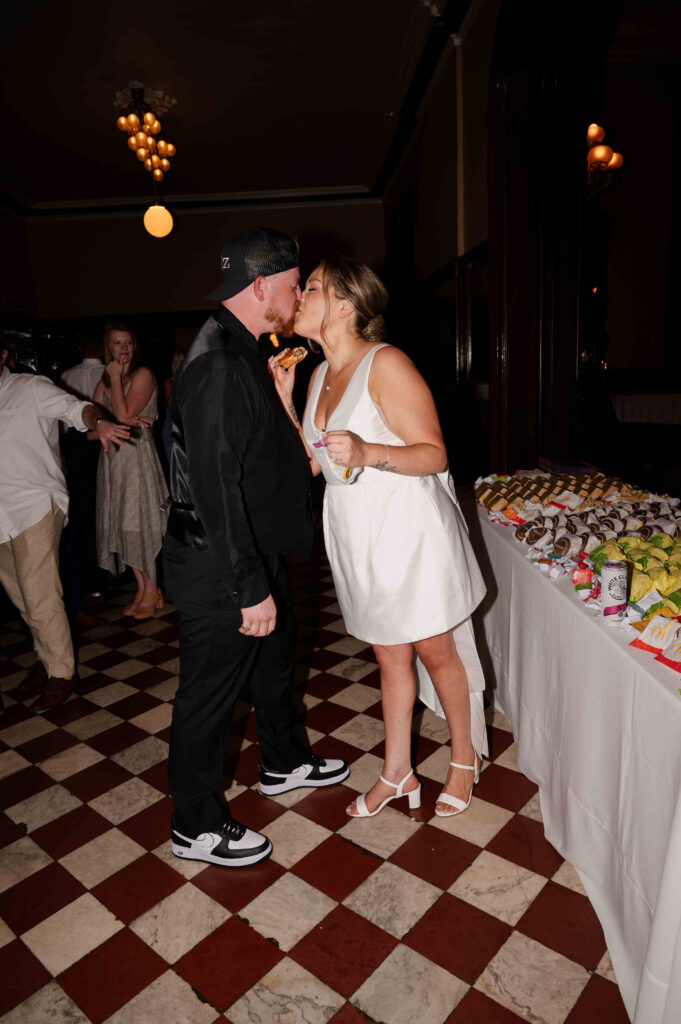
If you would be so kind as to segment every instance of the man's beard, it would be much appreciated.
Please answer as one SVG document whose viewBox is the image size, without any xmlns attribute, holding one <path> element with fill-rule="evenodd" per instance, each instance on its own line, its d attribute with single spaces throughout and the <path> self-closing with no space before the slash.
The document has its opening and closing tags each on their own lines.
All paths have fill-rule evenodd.
<svg viewBox="0 0 681 1024">
<path fill-rule="evenodd" d="M 272 332 L 283 337 L 288 338 L 294 334 L 295 322 L 295 312 L 286 320 L 281 312 L 273 307 L 269 307 L 265 313 L 265 320 L 272 326 Z"/>
</svg>

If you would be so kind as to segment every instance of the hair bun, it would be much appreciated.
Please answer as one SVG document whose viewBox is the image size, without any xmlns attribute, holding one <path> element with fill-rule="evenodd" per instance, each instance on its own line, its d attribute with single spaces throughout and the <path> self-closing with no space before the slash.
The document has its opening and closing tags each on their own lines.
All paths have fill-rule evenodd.
<svg viewBox="0 0 681 1024">
<path fill-rule="evenodd" d="M 362 329 L 361 334 L 362 338 L 368 341 L 383 341 L 385 337 L 385 323 L 384 318 L 380 313 L 370 318 Z"/>
</svg>

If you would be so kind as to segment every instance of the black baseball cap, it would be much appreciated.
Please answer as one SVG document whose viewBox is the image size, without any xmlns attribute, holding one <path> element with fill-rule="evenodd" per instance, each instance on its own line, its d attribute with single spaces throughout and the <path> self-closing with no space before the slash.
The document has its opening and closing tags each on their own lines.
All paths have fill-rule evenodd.
<svg viewBox="0 0 681 1024">
<path fill-rule="evenodd" d="M 204 298 L 208 300 L 224 300 L 238 294 L 259 276 L 269 276 L 289 270 L 299 266 L 299 257 L 297 244 L 292 238 L 283 233 L 269 227 L 249 227 L 226 241 L 221 249 L 221 261 L 222 283 Z"/>
</svg>

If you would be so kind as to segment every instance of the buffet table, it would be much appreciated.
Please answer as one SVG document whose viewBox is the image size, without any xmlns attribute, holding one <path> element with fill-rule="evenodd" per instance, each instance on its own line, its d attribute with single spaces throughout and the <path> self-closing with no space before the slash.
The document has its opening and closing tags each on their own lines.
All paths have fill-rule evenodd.
<svg viewBox="0 0 681 1024">
<path fill-rule="evenodd" d="M 476 618 L 482 655 L 487 661 L 489 694 L 511 722 L 518 745 L 519 768 L 538 785 L 546 837 L 576 867 L 602 924 L 624 1002 L 634 1024 L 678 1024 L 681 1019 L 681 695 L 681 675 L 655 661 L 654 655 L 627 646 L 632 637 L 601 624 L 576 596 L 569 579 L 550 580 L 526 558 L 528 548 L 514 539 L 512 529 L 489 522 L 486 510 L 480 508 L 470 518 L 471 536 L 488 583 L 488 594 Z"/>
</svg>

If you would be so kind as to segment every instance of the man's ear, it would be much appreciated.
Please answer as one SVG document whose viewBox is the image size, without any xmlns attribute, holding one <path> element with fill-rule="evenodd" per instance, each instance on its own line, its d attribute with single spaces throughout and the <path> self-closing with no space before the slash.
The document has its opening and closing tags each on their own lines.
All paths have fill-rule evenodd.
<svg viewBox="0 0 681 1024">
<path fill-rule="evenodd" d="M 6 363 L 8 355 L 8 350 L 6 349 L 2 349 L 0 353 L 0 366 L 2 366 Z"/>
<path fill-rule="evenodd" d="M 255 297 L 261 302 L 265 301 L 266 287 L 266 280 L 264 276 L 260 274 L 255 280 L 252 285 Z"/>
</svg>

